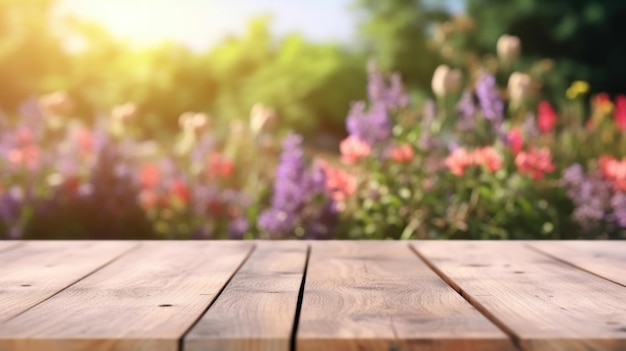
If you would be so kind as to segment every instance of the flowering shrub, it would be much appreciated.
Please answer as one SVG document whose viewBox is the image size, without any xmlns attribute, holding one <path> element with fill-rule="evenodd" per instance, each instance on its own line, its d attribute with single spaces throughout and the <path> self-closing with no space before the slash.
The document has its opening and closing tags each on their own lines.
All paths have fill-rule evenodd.
<svg viewBox="0 0 626 351">
<path fill-rule="evenodd" d="M 0 236 L 8 239 L 27 238 L 88 238 L 101 239 L 124 238 L 242 238 L 253 231 L 260 204 L 264 202 L 270 185 L 270 179 L 260 164 L 271 165 L 276 163 L 272 143 L 266 141 L 272 111 L 256 109 L 251 121 L 251 127 L 234 124 L 229 132 L 211 130 L 209 116 L 199 113 L 186 113 L 180 117 L 181 133 L 174 143 L 158 143 L 153 140 L 140 140 L 134 137 L 132 124 L 138 113 L 132 103 L 116 107 L 109 114 L 101 116 L 92 126 L 77 123 L 71 117 L 71 104 L 66 95 L 56 93 L 24 104 L 19 117 L 3 120 L 0 134 Z M 252 156 L 242 150 L 256 147 L 259 153 Z"/>
<path fill-rule="evenodd" d="M 74 117 L 72 100 L 64 93 L 54 93 L 25 103 L 17 116 L 0 116 L 0 239 L 32 238 L 168 238 L 367 239 L 461 238 L 503 239 L 626 238 L 626 95 L 612 97 L 601 93 L 588 97 L 589 85 L 575 80 L 560 100 L 543 96 L 541 88 L 545 64 L 525 66 L 516 62 L 522 46 L 518 38 L 504 35 L 497 45 L 498 57 L 463 65 L 453 58 L 433 72 L 432 92 L 435 99 L 421 102 L 411 99 L 398 75 L 385 75 L 372 63 L 368 65 L 367 101 L 353 102 L 346 119 L 347 137 L 337 145 L 341 155 L 325 158 L 306 152 L 302 136 L 292 133 L 281 139 L 274 110 L 260 105 L 254 106 L 249 124 L 237 120 L 226 126 L 218 124 L 204 113 L 186 112 L 179 117 L 180 132 L 176 139 L 161 141 L 138 139 L 133 122 L 141 112 L 132 104 L 119 105 L 96 119 L 94 124 L 79 123 Z M 583 107 L 589 98 L 590 112 Z"/>
</svg>

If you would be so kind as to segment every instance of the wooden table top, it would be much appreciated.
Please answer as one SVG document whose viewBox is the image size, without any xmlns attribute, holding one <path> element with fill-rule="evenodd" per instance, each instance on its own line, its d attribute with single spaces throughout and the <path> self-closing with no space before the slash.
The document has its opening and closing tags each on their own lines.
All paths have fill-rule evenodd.
<svg viewBox="0 0 626 351">
<path fill-rule="evenodd" d="M 626 242 L 446 242 L 438 241 L 250 242 L 180 241 L 170 242 L 68 242 L 24 242 L 0 242 L 0 351 L 153 350 L 218 351 L 297 351 L 536 350 L 626 350 Z"/>
</svg>

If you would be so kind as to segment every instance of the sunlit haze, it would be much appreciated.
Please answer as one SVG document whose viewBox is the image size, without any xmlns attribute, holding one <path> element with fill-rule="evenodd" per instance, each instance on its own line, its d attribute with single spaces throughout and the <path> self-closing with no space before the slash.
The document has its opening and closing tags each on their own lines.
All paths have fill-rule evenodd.
<svg viewBox="0 0 626 351">
<path fill-rule="evenodd" d="M 349 40 L 355 31 L 355 20 L 348 8 L 351 0 L 324 0 L 301 2 L 295 2 L 287 0 L 239 0 L 235 1 L 199 0 L 62 0 L 58 8 L 59 14 L 71 14 L 98 23 L 115 35 L 139 46 L 152 45 L 165 40 L 180 42 L 195 50 L 203 50 L 209 48 L 225 36 L 242 33 L 245 29 L 247 22 L 253 17 L 268 14 L 273 16 L 272 28 L 276 34 L 298 32 L 310 39 L 344 41 Z"/>
</svg>

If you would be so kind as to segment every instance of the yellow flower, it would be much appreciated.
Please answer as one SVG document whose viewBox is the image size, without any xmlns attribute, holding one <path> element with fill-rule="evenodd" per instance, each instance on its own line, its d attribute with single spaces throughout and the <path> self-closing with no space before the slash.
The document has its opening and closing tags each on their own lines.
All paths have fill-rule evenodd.
<svg viewBox="0 0 626 351">
<path fill-rule="evenodd" d="M 572 100 L 575 99 L 580 96 L 586 94 L 589 90 L 589 85 L 587 82 L 578 80 L 579 81 L 574 81 L 568 89 L 567 88 L 566 94 L 567 98 Z"/>
</svg>

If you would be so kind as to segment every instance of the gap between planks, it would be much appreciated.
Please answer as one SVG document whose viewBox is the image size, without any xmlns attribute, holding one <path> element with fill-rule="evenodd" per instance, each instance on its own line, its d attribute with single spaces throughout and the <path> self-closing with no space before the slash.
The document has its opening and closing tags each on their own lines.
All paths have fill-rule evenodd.
<svg viewBox="0 0 626 351">
<path fill-rule="evenodd" d="M 626 279 L 624 279 L 625 274 L 614 272 L 613 276 L 594 270 L 594 266 L 588 267 L 575 259 L 575 260 L 561 256 L 554 252 L 550 252 L 550 249 L 545 247 L 546 243 L 544 242 L 531 242 L 524 245 L 524 246 L 537 253 L 558 261 L 571 267 L 577 269 L 621 286 L 626 288 Z M 572 245 L 568 242 L 547 242 L 547 245 Z M 609 268 L 620 267 L 621 262 L 613 261 L 614 266 Z M 572 247 L 572 253 L 577 252 L 576 248 Z M 581 243 L 589 243 L 584 241 L 577 241 L 576 244 Z M 606 264 L 603 268 L 607 268 Z M 560 249 L 564 249 L 562 246 Z"/>
<path fill-rule="evenodd" d="M 311 252 L 311 246 L 307 244 L 306 256 L 305 263 L 297 300 L 296 310 L 294 318 L 293 327 L 292 333 L 290 339 L 290 351 L 297 351 L 296 348 L 297 335 L 300 318 L 301 313 L 305 287 L 308 268 Z"/>
<path fill-rule="evenodd" d="M 180 345 L 180 350 L 279 350 L 286 351 L 293 350 L 297 335 L 302 298 L 310 251 L 310 246 L 303 242 L 261 242 L 256 245 L 256 249 L 231 278 L 213 302 L 185 334 Z M 266 309 L 269 303 L 276 309 L 273 321 L 266 318 L 272 313 Z M 219 321 L 229 315 L 233 316 L 223 323 Z"/>
<path fill-rule="evenodd" d="M 222 294 L 230 284 L 235 276 L 236 276 L 252 255 L 257 249 L 257 244 L 254 244 L 245 257 L 230 277 L 222 287 L 217 293 L 213 299 L 205 309 L 202 313 L 200 313 L 196 319 L 182 335 L 178 341 L 178 351 L 185 351 L 185 341 L 187 336 L 201 320 L 203 317 L 209 310 L 218 300 Z"/>
<path fill-rule="evenodd" d="M 40 301 L 24 310 L 1 322 L 8 322 L 24 314 L 43 303 L 53 298 L 59 294 L 75 285 L 81 281 L 94 274 L 121 258 L 130 252 L 136 250 L 139 246 L 139 244 L 135 244 L 111 259 L 105 262 L 91 271 L 62 288 L 53 294 Z"/>
<path fill-rule="evenodd" d="M 463 242 L 443 244 L 435 242 L 413 242 L 412 246 L 418 254 L 446 279 L 456 290 L 485 315 L 493 315 L 493 323 L 512 332 L 522 350 L 626 350 L 625 324 L 626 308 L 621 297 L 624 292 L 623 287 L 580 269 L 529 249 L 520 243 L 492 242 L 471 243 Z M 571 259 L 578 267 L 587 262 L 572 255 Z"/>
<path fill-rule="evenodd" d="M 481 304 L 473 299 L 468 294 L 464 292 L 462 288 L 451 279 L 432 262 L 420 253 L 414 245 L 408 244 L 409 249 L 423 262 L 436 274 L 465 300 L 475 308 L 510 338 L 516 349 L 521 350 L 520 337 L 514 333 L 511 329 Z"/>
</svg>

